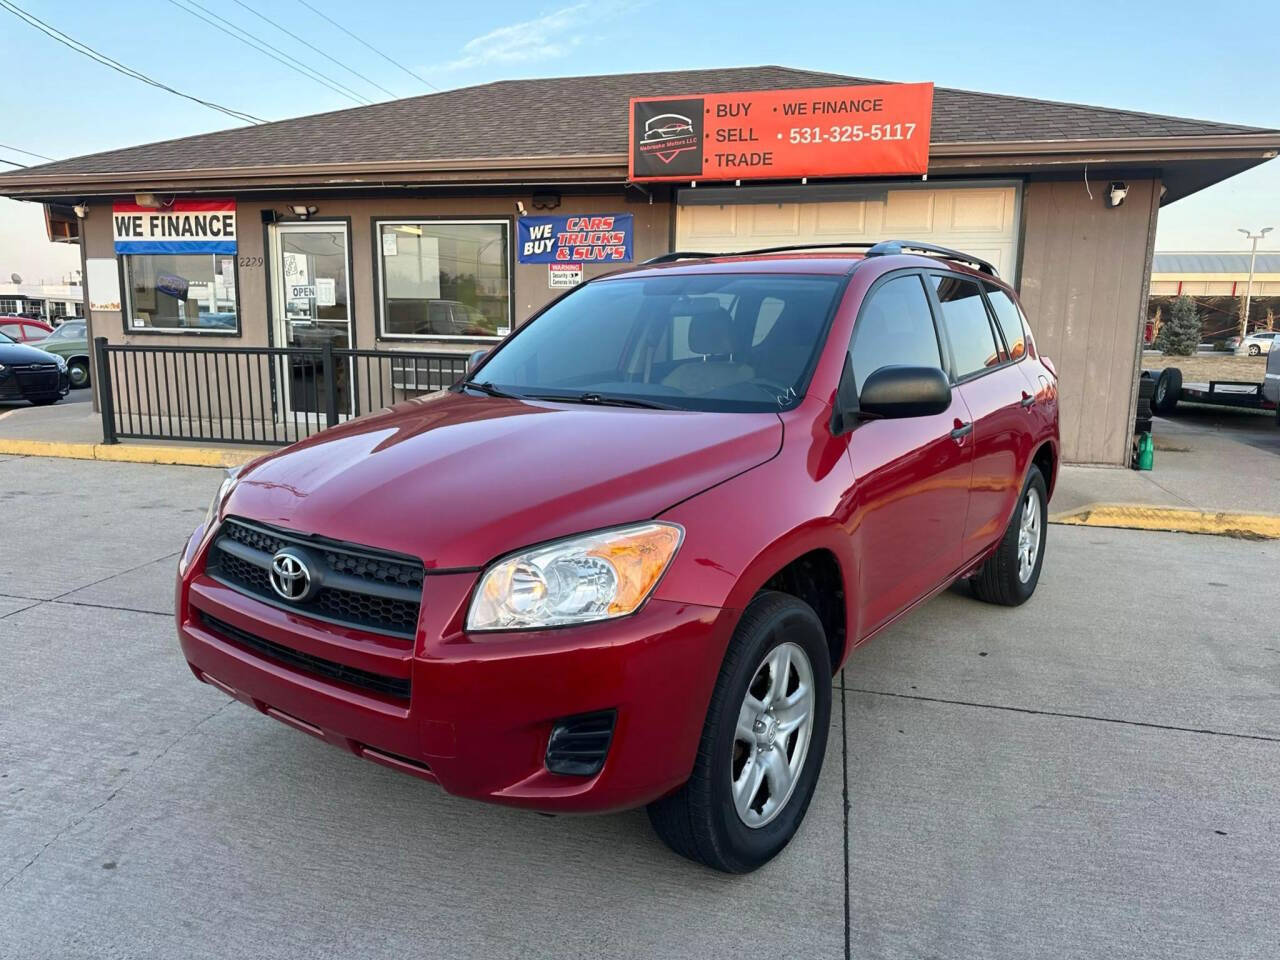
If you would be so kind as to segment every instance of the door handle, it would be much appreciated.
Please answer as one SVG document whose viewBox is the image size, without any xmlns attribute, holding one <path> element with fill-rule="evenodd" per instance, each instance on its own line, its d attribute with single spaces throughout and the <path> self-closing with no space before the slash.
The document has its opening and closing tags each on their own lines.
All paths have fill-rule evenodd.
<svg viewBox="0 0 1280 960">
<path fill-rule="evenodd" d="M 1035 404 L 1036 400 L 1034 396 L 1024 391 L 1022 394 L 1021 405 L 1022 409 L 1030 409 Z"/>
<path fill-rule="evenodd" d="M 962 423 L 957 419 L 955 428 L 950 431 L 950 437 L 958 443 L 962 443 L 964 438 L 971 433 L 973 427 L 972 422 L 968 422 Z"/>
</svg>

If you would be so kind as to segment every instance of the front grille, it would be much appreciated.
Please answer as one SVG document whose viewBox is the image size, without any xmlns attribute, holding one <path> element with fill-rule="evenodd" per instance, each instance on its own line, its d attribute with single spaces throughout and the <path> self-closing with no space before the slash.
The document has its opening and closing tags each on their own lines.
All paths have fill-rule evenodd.
<svg viewBox="0 0 1280 960">
<path fill-rule="evenodd" d="M 221 636 L 266 658 L 315 676 L 394 699 L 408 701 L 410 697 L 410 681 L 349 667 L 323 658 L 301 652 L 255 635 L 202 612 L 200 617 L 204 625 Z"/>
<path fill-rule="evenodd" d="M 214 579 L 265 602 L 313 618 L 409 639 L 414 637 L 419 616 L 424 573 L 421 562 L 400 555 L 386 554 L 228 518 L 223 524 L 209 554 L 205 571 Z M 269 571 L 273 555 L 285 546 L 301 547 L 317 566 L 318 591 L 302 602 L 286 601 L 277 594 L 271 583 Z"/>
<path fill-rule="evenodd" d="M 56 364 L 32 364 L 24 367 L 15 365 L 14 372 L 22 392 L 36 394 L 57 392 L 59 388 L 59 374 Z"/>
</svg>

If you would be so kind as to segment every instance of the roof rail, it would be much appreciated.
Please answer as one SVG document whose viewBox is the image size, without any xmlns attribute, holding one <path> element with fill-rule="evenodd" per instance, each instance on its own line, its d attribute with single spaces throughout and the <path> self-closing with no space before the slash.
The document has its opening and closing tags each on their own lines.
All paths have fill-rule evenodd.
<svg viewBox="0 0 1280 960">
<path fill-rule="evenodd" d="M 866 242 L 831 242 L 827 243 L 797 244 L 714 253 L 686 251 L 675 251 L 646 260 L 642 265 L 654 265 L 686 259 L 696 259 L 720 257 L 747 256 L 808 250 L 835 249 L 849 248 L 856 249 L 865 249 L 872 248 L 873 244 Z"/>
<path fill-rule="evenodd" d="M 867 257 L 895 255 L 911 252 L 922 252 L 939 258 L 968 264 L 993 277 L 999 276 L 997 270 L 991 263 L 975 256 L 948 248 L 922 242 L 899 240 L 889 240 L 875 244 L 866 253 Z"/>
</svg>

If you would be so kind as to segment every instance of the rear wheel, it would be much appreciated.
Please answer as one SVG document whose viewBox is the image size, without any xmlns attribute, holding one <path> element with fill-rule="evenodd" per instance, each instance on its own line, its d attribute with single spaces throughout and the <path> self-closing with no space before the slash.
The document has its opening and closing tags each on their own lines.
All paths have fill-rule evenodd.
<svg viewBox="0 0 1280 960">
<path fill-rule="evenodd" d="M 723 872 L 744 873 L 758 868 L 780 852 L 796 832 L 810 803 L 824 757 L 831 707 L 831 665 L 822 623 L 809 605 L 790 595 L 768 591 L 759 594 L 744 611 L 722 665 L 704 726 L 692 776 L 677 792 L 649 805 L 648 814 L 657 833 L 675 852 Z"/>
<path fill-rule="evenodd" d="M 971 582 L 974 595 L 987 602 L 1010 606 L 1021 605 L 1034 593 L 1042 565 L 1047 529 L 1046 515 L 1047 499 L 1045 482 L 1038 468 L 1033 465 L 1030 469 L 1013 516 L 997 549 L 985 562 Z"/>
<path fill-rule="evenodd" d="M 1248 356 L 1259 356 L 1261 353 L 1261 347 L 1257 344 L 1251 344 L 1248 348 Z"/>
</svg>

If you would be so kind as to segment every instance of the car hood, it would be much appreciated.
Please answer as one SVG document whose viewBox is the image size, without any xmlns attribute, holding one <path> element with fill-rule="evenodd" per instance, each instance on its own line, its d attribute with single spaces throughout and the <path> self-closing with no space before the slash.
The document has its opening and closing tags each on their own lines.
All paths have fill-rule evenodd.
<svg viewBox="0 0 1280 960">
<path fill-rule="evenodd" d="M 0 363 L 7 364 L 47 363 L 53 360 L 53 356 L 47 352 L 29 345 L 21 344 L 0 343 Z"/>
<path fill-rule="evenodd" d="M 225 512 L 298 531 L 421 557 L 428 569 L 476 568 L 513 549 L 574 533 L 651 518 L 676 503 L 772 458 L 782 445 L 782 420 L 774 413 L 730 414 L 589 406 L 443 393 L 404 403 L 384 413 L 354 420 L 257 461 L 242 473 Z"/>
</svg>

